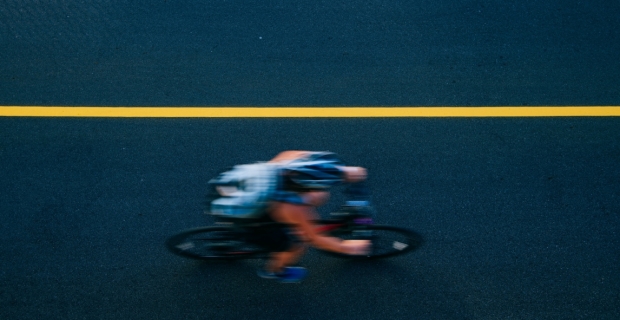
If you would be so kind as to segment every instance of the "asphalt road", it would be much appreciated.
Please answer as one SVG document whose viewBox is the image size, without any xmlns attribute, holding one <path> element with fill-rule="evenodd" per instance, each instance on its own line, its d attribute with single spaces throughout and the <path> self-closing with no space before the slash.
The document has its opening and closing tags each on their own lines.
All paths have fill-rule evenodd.
<svg viewBox="0 0 620 320">
<path fill-rule="evenodd" d="M 1 315 L 3 319 L 161 318 L 166 319 L 222 318 L 449 319 L 480 318 L 585 318 L 612 319 L 618 317 L 618 238 L 620 130 L 615 119 L 537 119 L 267 120 L 9 119 L 1 119 L 3 134 L 0 155 L 3 168 L 0 204 L 4 221 L 2 225 Z M 258 278 L 254 273 L 260 262 L 223 263 L 198 263 L 170 255 L 163 247 L 163 239 L 179 230 L 204 224 L 201 203 L 206 181 L 219 169 L 235 163 L 269 158 L 283 148 L 329 149 L 338 152 L 351 163 L 369 167 L 381 223 L 411 227 L 423 233 L 428 243 L 420 250 L 405 257 L 368 264 L 351 263 L 311 252 L 302 262 L 312 273 L 302 285 L 282 285 Z"/>
<path fill-rule="evenodd" d="M 620 74 L 620 5 L 617 1 L 601 0 L 586 1 L 564 0 L 507 2 L 498 0 L 423 0 L 419 1 L 349 0 L 312 1 L 252 0 L 243 1 L 147 0 L 40 1 L 32 0 L 4 0 L 0 6 L 0 74 L 0 105 L 252 105 L 618 105 Z"/>
<path fill-rule="evenodd" d="M 0 319 L 196 319 L 219 318 L 260 319 L 619 319 L 619 266 L 620 126 L 615 118 L 396 119 L 126 119 L 0 118 L 0 298 Z M 338 2 L 130 1 L 6 1 L 0 5 L 0 105 L 9 105 L 487 105 L 618 105 L 620 32 L 618 4 L 610 1 L 560 1 L 507 3 L 499 1 Z M 343 261 L 311 251 L 301 263 L 311 271 L 308 279 L 300 285 L 283 285 L 258 278 L 254 273 L 260 262 L 200 263 L 173 256 L 162 247 L 165 238 L 182 229 L 206 224 L 202 203 L 206 181 L 220 169 L 236 163 L 267 159 L 284 149 L 332 150 L 350 163 L 369 167 L 380 223 L 410 227 L 422 233 L 427 241 L 423 248 L 405 257 L 364 264 Z"/>
</svg>

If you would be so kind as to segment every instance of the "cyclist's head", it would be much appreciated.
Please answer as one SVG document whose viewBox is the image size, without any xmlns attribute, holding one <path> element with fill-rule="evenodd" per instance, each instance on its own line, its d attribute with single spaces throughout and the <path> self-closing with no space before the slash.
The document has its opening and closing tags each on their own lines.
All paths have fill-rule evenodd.
<svg viewBox="0 0 620 320">
<path fill-rule="evenodd" d="M 342 169 L 343 165 L 334 153 L 326 152 L 313 152 L 306 157 L 292 161 L 285 166 L 286 174 L 287 178 L 296 188 L 312 190 L 322 190 L 327 189 L 343 181 L 343 173 Z"/>
</svg>

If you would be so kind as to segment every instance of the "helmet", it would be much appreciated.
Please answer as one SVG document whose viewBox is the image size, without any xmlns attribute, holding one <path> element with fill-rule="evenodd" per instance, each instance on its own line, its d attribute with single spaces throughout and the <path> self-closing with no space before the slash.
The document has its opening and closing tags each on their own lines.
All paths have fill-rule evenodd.
<svg viewBox="0 0 620 320">
<path fill-rule="evenodd" d="M 334 153 L 328 152 L 313 152 L 302 158 L 291 161 L 284 166 L 285 174 L 288 181 L 294 188 L 307 189 L 326 189 L 342 182 L 343 178 L 343 172 L 340 167 L 345 165 L 338 159 Z"/>
</svg>

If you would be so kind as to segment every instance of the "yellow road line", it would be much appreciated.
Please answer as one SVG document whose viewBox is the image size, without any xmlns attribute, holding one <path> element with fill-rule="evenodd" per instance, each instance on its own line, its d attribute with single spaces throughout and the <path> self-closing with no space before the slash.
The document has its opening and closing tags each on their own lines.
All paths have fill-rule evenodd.
<svg viewBox="0 0 620 320">
<path fill-rule="evenodd" d="M 611 117 L 620 116 L 620 106 L 546 106 L 524 107 L 499 106 L 495 107 L 72 107 L 50 106 L 0 106 L 0 116 L 7 117 L 119 117 L 142 118 L 372 118 L 407 117 Z"/>
</svg>

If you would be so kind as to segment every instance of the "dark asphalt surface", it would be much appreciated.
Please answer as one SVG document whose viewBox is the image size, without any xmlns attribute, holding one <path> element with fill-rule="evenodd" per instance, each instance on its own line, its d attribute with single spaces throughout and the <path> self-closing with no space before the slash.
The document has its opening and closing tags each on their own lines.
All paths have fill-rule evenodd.
<svg viewBox="0 0 620 320">
<path fill-rule="evenodd" d="M 160 318 L 165 319 L 226 318 L 284 319 L 296 318 L 423 319 L 581 318 L 613 319 L 619 316 L 618 295 L 620 167 L 620 130 L 616 119 L 529 119 L 273 120 L 6 119 L 0 119 L 3 132 L 0 156 L 3 166 L 1 203 L 3 222 L 1 229 L 2 282 L 0 316 L 4 319 Z M 301 263 L 310 269 L 312 275 L 301 285 L 282 285 L 258 278 L 254 273 L 259 262 L 223 263 L 198 263 L 170 255 L 163 247 L 163 239 L 179 230 L 204 224 L 201 202 L 206 182 L 219 169 L 235 163 L 267 158 L 282 150 L 292 148 L 337 150 L 348 162 L 369 167 L 381 224 L 405 226 L 421 231 L 428 241 L 423 248 L 406 257 L 366 264 L 351 263 L 311 252 Z"/>
<path fill-rule="evenodd" d="M 0 319 L 496 319 L 620 319 L 619 229 L 620 217 L 620 126 L 617 118 L 403 119 L 112 119 L 0 118 L 0 297 Z M 551 1 L 541 2 L 463 1 L 246 2 L 146 1 L 3 1 L 0 6 L 0 105 L 526 105 L 619 105 L 620 4 L 612 1 Z M 205 224 L 202 202 L 206 181 L 220 169 L 236 163 L 267 159 L 284 149 L 332 150 L 350 163 L 369 167 L 380 223 L 410 227 L 423 233 L 427 241 L 423 248 L 407 256 L 370 263 L 353 263 L 311 252 L 301 262 L 312 272 L 301 285 L 282 285 L 258 278 L 254 273 L 260 262 L 200 263 L 173 256 L 162 247 L 165 238 L 183 229 Z"/>
<path fill-rule="evenodd" d="M 7 105 L 284 105 L 618 105 L 620 74 L 620 3 L 608 0 L 578 1 L 574 0 L 524 1 L 477 0 L 461 1 L 446 0 L 396 1 L 374 0 L 287 1 L 181 0 L 96 0 L 84 2 L 73 0 L 44 1 L 30 0 L 4 0 L 0 6 L 0 104 Z"/>
</svg>

